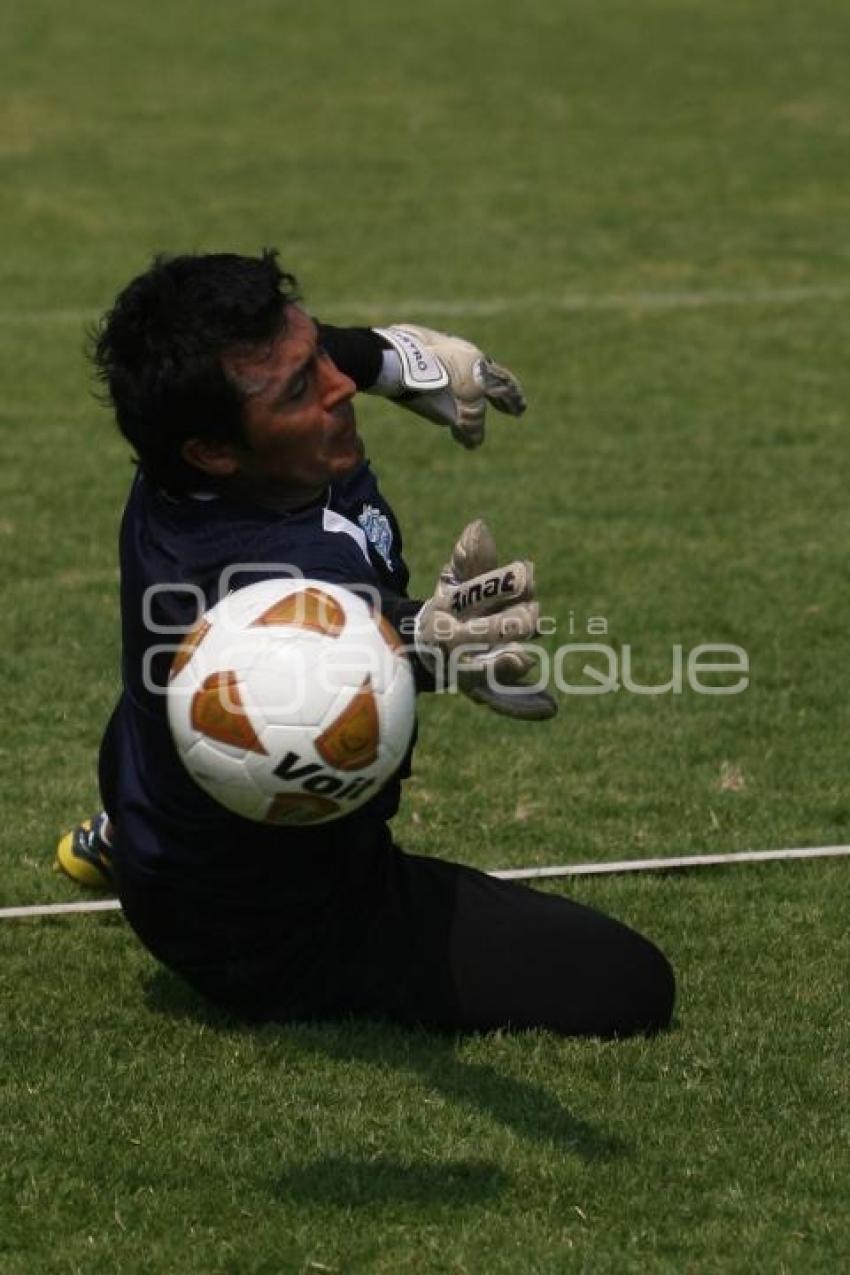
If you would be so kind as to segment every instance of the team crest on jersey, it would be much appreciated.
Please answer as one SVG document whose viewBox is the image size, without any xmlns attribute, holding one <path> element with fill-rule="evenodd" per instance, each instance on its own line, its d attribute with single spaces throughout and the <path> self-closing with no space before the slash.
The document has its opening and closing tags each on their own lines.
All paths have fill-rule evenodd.
<svg viewBox="0 0 850 1275">
<path fill-rule="evenodd" d="M 393 536 L 389 518 L 378 509 L 366 504 L 358 518 L 358 523 L 363 530 L 368 540 L 381 556 L 389 568 L 392 569 L 391 555 Z"/>
</svg>

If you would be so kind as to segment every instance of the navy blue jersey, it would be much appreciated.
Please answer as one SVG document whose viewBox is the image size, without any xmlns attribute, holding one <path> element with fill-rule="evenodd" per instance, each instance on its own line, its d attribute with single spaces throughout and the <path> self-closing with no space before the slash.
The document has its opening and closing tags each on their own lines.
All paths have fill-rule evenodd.
<svg viewBox="0 0 850 1275">
<path fill-rule="evenodd" d="M 359 843 L 369 840 L 370 826 L 380 840 L 385 822 L 397 809 L 400 792 L 399 775 L 361 809 L 331 824 L 302 829 L 265 826 L 231 814 L 208 797 L 188 776 L 174 749 L 167 722 L 164 692 L 173 651 L 201 614 L 232 589 L 297 568 L 306 577 L 344 585 L 366 584 L 381 591 L 385 613 L 396 625 L 419 606 L 407 599 L 408 571 L 403 559 L 399 526 L 367 462 L 344 480 L 330 486 L 325 500 L 292 513 L 280 513 L 203 492 L 174 498 L 154 487 L 142 474 L 136 478 L 125 510 L 120 536 L 123 692 L 102 746 L 101 771 L 104 802 L 120 828 L 122 849 L 142 870 L 201 866 L 213 876 L 236 877 L 250 889 L 250 858 L 310 847 L 318 851 L 331 838 L 337 845 L 347 823 Z"/>
</svg>

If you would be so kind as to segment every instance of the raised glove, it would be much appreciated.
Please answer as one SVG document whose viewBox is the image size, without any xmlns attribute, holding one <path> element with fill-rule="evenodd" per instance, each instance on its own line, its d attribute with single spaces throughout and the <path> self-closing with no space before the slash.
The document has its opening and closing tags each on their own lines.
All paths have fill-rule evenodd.
<svg viewBox="0 0 850 1275">
<path fill-rule="evenodd" d="M 555 715 L 557 704 L 547 691 L 524 688 L 521 680 L 535 667 L 535 657 L 522 643 L 531 640 L 537 632 L 540 605 L 534 600 L 533 563 L 521 559 L 500 567 L 494 541 L 487 525 L 478 519 L 464 529 L 438 579 L 434 595 L 423 605 L 416 622 L 416 644 L 418 656 L 433 670 L 447 662 L 450 682 L 456 679 L 458 688 L 474 701 L 509 716 L 538 721 Z"/>
<path fill-rule="evenodd" d="M 467 448 L 477 448 L 484 440 L 486 407 L 488 403 L 503 413 L 518 417 L 525 411 L 526 402 L 521 385 L 512 373 L 492 360 L 473 344 L 461 338 L 419 326 L 401 324 L 374 330 L 392 347 L 385 356 L 383 370 L 372 391 L 394 399 L 400 405 L 450 429 L 454 439 Z"/>
</svg>

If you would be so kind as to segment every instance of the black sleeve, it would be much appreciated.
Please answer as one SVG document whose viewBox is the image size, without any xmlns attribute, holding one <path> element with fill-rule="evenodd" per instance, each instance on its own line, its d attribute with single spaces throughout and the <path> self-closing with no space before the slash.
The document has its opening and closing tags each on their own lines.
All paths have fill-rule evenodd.
<svg viewBox="0 0 850 1275">
<path fill-rule="evenodd" d="M 400 635 L 408 649 L 413 646 L 415 616 L 423 605 L 423 600 L 406 599 L 382 590 L 382 607 L 384 615 Z M 430 692 L 436 689 L 434 675 L 423 663 L 418 656 L 411 655 L 410 661 L 417 692 Z"/>
<path fill-rule="evenodd" d="M 385 345 L 381 338 L 368 327 L 337 327 L 317 321 L 320 343 L 340 370 L 352 379 L 360 390 L 366 390 L 373 386 L 381 370 L 382 356 Z"/>
</svg>

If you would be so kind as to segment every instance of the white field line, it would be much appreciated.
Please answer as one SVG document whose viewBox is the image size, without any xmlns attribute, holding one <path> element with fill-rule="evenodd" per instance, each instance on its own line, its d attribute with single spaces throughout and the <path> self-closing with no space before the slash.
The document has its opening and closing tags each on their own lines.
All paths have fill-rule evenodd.
<svg viewBox="0 0 850 1275">
<path fill-rule="evenodd" d="M 642 291 L 619 293 L 577 293 L 542 294 L 459 299 L 425 297 L 396 300 L 340 300 L 321 308 L 326 313 L 358 315 L 362 319 L 373 315 L 385 319 L 390 314 L 419 316 L 431 314 L 464 317 L 510 314 L 520 311 L 543 313 L 567 313 L 593 311 L 648 311 L 695 310 L 719 307 L 780 306 L 826 301 L 845 301 L 850 299 L 849 285 L 806 285 L 772 288 L 660 291 Z M 97 319 L 100 311 L 83 309 L 0 310 L 0 325 L 84 324 Z"/>
<path fill-rule="evenodd" d="M 87 323 L 98 318 L 99 312 L 95 310 L 79 309 L 44 309 L 28 310 L 0 310 L 0 324 L 9 326 L 35 324 L 78 324 Z"/>
<path fill-rule="evenodd" d="M 666 871 L 759 862 L 846 857 L 850 856 L 850 845 L 839 846 L 739 852 L 704 855 L 672 856 L 650 859 L 584 863 L 535 868 L 496 870 L 485 874 L 496 878 L 510 880 L 532 879 L 654 871 Z M 121 906 L 117 898 L 59 904 L 50 904 L 0 908 L 0 919 L 59 916 L 71 914 L 118 911 Z"/>
<path fill-rule="evenodd" d="M 669 871 L 747 863 L 846 857 L 850 856 L 850 846 L 839 846 L 710 854 L 704 855 L 670 856 L 647 859 L 562 865 L 537 868 L 524 868 L 492 871 L 487 875 L 506 880 L 533 879 L 655 871 Z"/>
<path fill-rule="evenodd" d="M 841 301 L 850 299 L 850 285 L 825 285 L 779 288 L 724 290 L 641 291 L 622 293 L 563 293 L 459 299 L 411 298 L 393 302 L 338 302 L 333 308 L 344 313 L 385 316 L 389 313 L 419 315 L 431 314 L 463 317 L 490 316 L 527 312 L 556 314 L 598 311 L 632 312 L 695 310 L 719 307 L 776 306 L 824 301 Z"/>
<path fill-rule="evenodd" d="M 78 913 L 88 913 L 112 911 L 120 911 L 121 905 L 118 899 L 114 898 L 89 900 L 79 902 L 62 904 L 50 904 L 0 908 L 0 919 L 8 919 L 30 917 L 40 917 L 61 916 Z"/>
</svg>

